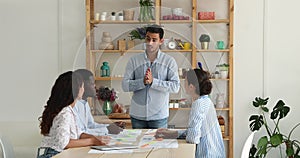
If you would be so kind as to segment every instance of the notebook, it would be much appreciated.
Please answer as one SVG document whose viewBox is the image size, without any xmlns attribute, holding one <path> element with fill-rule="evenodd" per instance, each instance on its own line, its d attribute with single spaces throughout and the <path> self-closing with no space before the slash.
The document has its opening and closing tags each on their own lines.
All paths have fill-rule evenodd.
<svg viewBox="0 0 300 158">
<path fill-rule="evenodd" d="M 127 144 L 115 144 L 117 145 L 112 145 L 96 146 L 91 146 L 92 149 L 102 150 L 104 151 L 111 150 L 115 150 L 130 149 L 134 149 L 139 147 L 137 145 Z"/>
</svg>

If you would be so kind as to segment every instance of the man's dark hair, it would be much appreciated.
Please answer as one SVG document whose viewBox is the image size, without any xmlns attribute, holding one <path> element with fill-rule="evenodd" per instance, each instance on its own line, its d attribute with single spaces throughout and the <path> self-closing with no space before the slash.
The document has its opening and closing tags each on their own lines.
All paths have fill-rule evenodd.
<svg viewBox="0 0 300 158">
<path fill-rule="evenodd" d="M 158 25 L 154 24 L 149 26 L 146 28 L 146 34 L 147 32 L 154 33 L 158 33 L 160 38 L 161 39 L 162 39 L 164 35 L 164 31 L 162 27 Z"/>
<path fill-rule="evenodd" d="M 93 76 L 93 73 L 90 71 L 86 69 L 77 69 L 77 70 L 73 72 L 80 74 L 82 77 L 84 81 L 88 81 L 90 76 Z"/>
</svg>

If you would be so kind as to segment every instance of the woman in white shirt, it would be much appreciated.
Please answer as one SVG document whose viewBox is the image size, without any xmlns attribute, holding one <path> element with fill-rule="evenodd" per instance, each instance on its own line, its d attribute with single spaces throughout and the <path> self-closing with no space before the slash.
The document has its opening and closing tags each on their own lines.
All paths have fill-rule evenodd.
<svg viewBox="0 0 300 158">
<path fill-rule="evenodd" d="M 53 87 L 52 86 L 51 94 L 41 117 L 39 117 L 40 122 L 41 134 L 44 136 L 41 143 L 41 146 L 38 150 L 37 158 L 48 158 L 53 156 L 64 150 L 64 149 L 78 147 L 94 145 L 103 145 L 107 144 L 110 138 L 106 136 L 99 136 L 97 137 L 81 132 L 76 123 L 76 116 L 74 113 L 73 108 L 77 100 L 81 98 L 83 94 L 84 90 L 84 85 L 83 80 L 80 75 L 77 74 L 70 71 L 62 74 L 57 78 Z M 41 149 L 44 149 L 42 153 Z"/>
</svg>

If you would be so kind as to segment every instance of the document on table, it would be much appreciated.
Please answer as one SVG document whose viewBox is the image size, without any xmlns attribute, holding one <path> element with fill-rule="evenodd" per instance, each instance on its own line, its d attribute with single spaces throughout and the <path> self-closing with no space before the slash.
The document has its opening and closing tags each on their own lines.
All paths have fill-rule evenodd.
<svg viewBox="0 0 300 158">
<path fill-rule="evenodd" d="M 140 129 L 124 129 L 123 131 L 116 135 L 114 134 L 107 135 L 110 136 L 112 138 L 108 146 L 111 146 L 109 147 L 105 146 L 91 147 L 93 148 L 87 153 L 131 153 L 133 152 L 132 148 L 137 148 L 140 146 L 134 145 L 132 144 L 137 141 L 137 137 L 142 133 L 142 130 Z M 94 148 L 99 148 L 97 149 L 93 149 Z M 114 149 L 118 149 L 119 150 L 114 150 Z M 105 147 L 107 148 L 102 148 Z"/>
<path fill-rule="evenodd" d="M 177 139 L 164 139 L 160 140 L 154 139 L 156 138 L 152 135 L 144 135 L 141 139 L 141 141 L 139 143 L 140 148 L 178 148 L 178 143 Z"/>
<path fill-rule="evenodd" d="M 109 145 L 95 146 L 91 146 L 92 149 L 103 150 L 101 151 L 115 150 L 130 149 L 134 149 L 139 147 L 140 146 L 129 144 L 116 144 L 114 145 Z"/>
<path fill-rule="evenodd" d="M 91 154 L 95 154 L 106 153 L 110 154 L 109 153 L 113 154 L 116 153 L 133 153 L 133 150 L 127 150 L 129 149 L 125 150 L 113 150 L 105 151 L 93 149 L 91 149 L 91 151 L 90 149 L 88 153 Z"/>
<path fill-rule="evenodd" d="M 124 129 L 123 131 L 116 135 L 107 135 L 110 136 L 112 138 L 109 144 L 107 145 L 122 144 L 132 144 L 137 141 L 137 137 L 141 134 L 142 130 L 138 129 Z"/>
</svg>

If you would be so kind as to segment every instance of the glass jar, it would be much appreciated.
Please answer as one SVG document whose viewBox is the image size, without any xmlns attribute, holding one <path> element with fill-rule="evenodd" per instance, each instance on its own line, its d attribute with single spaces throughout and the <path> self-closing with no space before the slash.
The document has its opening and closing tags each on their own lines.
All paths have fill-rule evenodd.
<svg viewBox="0 0 300 158">
<path fill-rule="evenodd" d="M 106 100 L 107 101 L 104 101 L 102 108 L 103 111 L 105 115 L 109 115 L 112 111 L 113 110 L 112 107 L 111 102 Z"/>
<path fill-rule="evenodd" d="M 110 75 L 110 68 L 108 64 L 108 62 L 103 62 L 103 65 L 101 67 L 101 77 L 109 77 Z"/>
<path fill-rule="evenodd" d="M 224 98 L 224 93 L 218 93 L 216 99 L 216 108 L 224 108 L 225 101 Z"/>
</svg>

